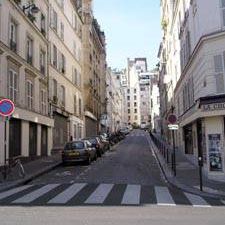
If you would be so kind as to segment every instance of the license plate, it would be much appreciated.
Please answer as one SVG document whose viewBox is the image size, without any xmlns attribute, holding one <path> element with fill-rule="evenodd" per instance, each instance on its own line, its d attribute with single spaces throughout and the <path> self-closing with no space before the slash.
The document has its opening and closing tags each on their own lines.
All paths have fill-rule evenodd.
<svg viewBox="0 0 225 225">
<path fill-rule="evenodd" d="M 79 156 L 80 155 L 79 152 L 74 152 L 76 153 L 69 153 L 69 156 Z"/>
</svg>

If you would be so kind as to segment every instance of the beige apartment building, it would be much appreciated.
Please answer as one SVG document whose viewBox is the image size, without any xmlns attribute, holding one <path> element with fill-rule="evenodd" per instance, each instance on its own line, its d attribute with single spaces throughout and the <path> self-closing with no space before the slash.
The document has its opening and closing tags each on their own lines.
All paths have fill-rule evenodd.
<svg viewBox="0 0 225 225">
<path fill-rule="evenodd" d="M 78 12 L 81 6 L 78 1 L 66 0 L 68 1 L 56 0 L 51 0 L 49 6 L 49 51 L 50 55 L 49 60 L 49 95 L 51 112 L 53 116 L 55 124 L 54 123 L 53 138 L 53 149 L 61 149 L 68 140 L 73 139 L 78 139 L 84 137 L 84 118 L 82 88 L 83 90 L 83 79 L 82 68 L 83 64 L 82 47 L 82 27 L 83 25 L 82 20 Z"/>
<path fill-rule="evenodd" d="M 48 69 L 47 65 L 48 53 L 48 10 L 49 6 L 48 1 L 38 0 L 34 1 L 34 4 L 28 3 L 31 1 L 2 0 L 0 3 L 0 98 L 9 98 L 15 103 L 15 111 L 7 124 L 6 156 L 4 153 L 4 123 L 2 119 L 0 122 L 0 165 L 5 164 L 4 159 L 21 155 L 25 157 L 33 157 L 49 155 L 52 148 L 52 129 L 54 125 L 54 120 L 50 117 L 50 113 L 48 105 Z"/>
<path fill-rule="evenodd" d="M 105 34 L 101 30 L 99 25 L 97 21 L 93 16 L 92 9 L 92 0 L 84 0 L 82 4 L 82 17 L 84 22 L 83 31 L 84 62 L 83 66 L 84 70 L 84 106 L 85 120 L 86 136 L 90 136 L 95 135 L 101 131 L 105 131 L 106 129 L 105 125 L 106 107 L 106 53 Z"/>
<path fill-rule="evenodd" d="M 161 44 L 159 53 L 160 61 L 160 96 L 161 100 L 160 111 L 162 125 L 161 129 L 164 136 L 170 139 L 170 133 L 167 129 L 167 117 L 172 111 L 177 115 L 178 119 L 179 129 L 176 133 L 176 144 L 179 150 L 183 152 L 186 157 L 197 165 L 200 158 L 203 164 L 204 172 L 210 179 L 225 181 L 225 116 L 225 54 L 225 1 L 221 0 L 216 1 L 206 0 L 191 0 L 175 1 L 161 0 L 161 7 L 162 12 L 161 21 L 163 31 L 163 39 Z"/>
</svg>

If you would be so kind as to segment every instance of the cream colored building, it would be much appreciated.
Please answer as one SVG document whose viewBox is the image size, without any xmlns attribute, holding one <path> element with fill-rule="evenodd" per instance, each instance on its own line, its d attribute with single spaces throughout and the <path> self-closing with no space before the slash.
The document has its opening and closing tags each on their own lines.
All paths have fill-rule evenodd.
<svg viewBox="0 0 225 225">
<path fill-rule="evenodd" d="M 82 6 L 78 5 L 78 1 L 66 0 L 68 1 L 56 0 L 51 0 L 49 6 L 49 51 L 50 55 L 49 64 L 49 95 L 51 107 L 51 110 L 55 123 L 53 135 L 53 149 L 61 149 L 68 140 L 72 139 L 78 139 L 84 137 L 84 109 L 83 111 L 84 103 L 82 94 L 83 86 L 83 73 L 82 36 L 82 32 L 83 22 L 77 10 Z"/>
<path fill-rule="evenodd" d="M 206 0 L 195 0 L 171 1 L 161 0 L 162 18 L 162 22 L 164 37 L 160 48 L 159 55 L 161 59 L 160 70 L 161 84 L 160 93 L 163 94 L 160 99 L 167 98 L 163 101 L 161 115 L 165 125 L 166 116 L 172 112 L 171 106 L 174 106 L 175 112 L 179 120 L 179 129 L 176 136 L 176 143 L 179 149 L 185 153 L 186 157 L 197 164 L 200 156 L 203 161 L 204 172 L 209 178 L 217 180 L 225 181 L 225 127 L 224 123 L 225 107 L 225 58 L 224 54 L 225 50 L 225 2 L 221 0 L 216 1 Z M 164 134 L 169 138 L 169 132 L 164 130 Z"/>
<path fill-rule="evenodd" d="M 4 159 L 7 158 L 21 155 L 24 157 L 33 157 L 49 155 L 52 148 L 52 129 L 54 125 L 54 121 L 50 116 L 48 104 L 48 69 L 47 65 L 48 51 L 48 10 L 49 6 L 48 1 L 38 0 L 34 1 L 34 5 L 29 5 L 28 1 L 2 0 L 0 3 L 0 98 L 10 98 L 15 104 L 15 111 L 7 124 L 6 156 L 4 153 L 4 122 L 0 120 L 0 165 L 4 164 Z"/>
<path fill-rule="evenodd" d="M 106 70 L 107 66 L 106 61 L 105 34 L 101 29 L 97 21 L 94 17 L 92 11 L 92 0 L 83 0 L 82 5 L 82 17 L 84 22 L 83 31 L 84 62 L 83 66 L 84 68 L 84 96 L 85 124 L 86 136 L 91 136 L 96 134 L 102 131 L 106 131 L 105 123 L 106 111 Z"/>
</svg>

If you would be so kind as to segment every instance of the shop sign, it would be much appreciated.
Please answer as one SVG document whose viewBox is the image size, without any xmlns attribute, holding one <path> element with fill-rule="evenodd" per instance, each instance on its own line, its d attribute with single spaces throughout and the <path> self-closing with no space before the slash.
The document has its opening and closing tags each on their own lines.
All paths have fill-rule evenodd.
<svg viewBox="0 0 225 225">
<path fill-rule="evenodd" d="M 225 110 L 225 103 L 213 103 L 215 104 L 210 104 L 202 105 L 202 110 L 205 111 L 210 111 L 221 110 Z"/>
<path fill-rule="evenodd" d="M 210 171 L 222 171 L 222 161 L 221 144 L 221 134 L 210 134 L 208 135 L 209 157 Z"/>
</svg>

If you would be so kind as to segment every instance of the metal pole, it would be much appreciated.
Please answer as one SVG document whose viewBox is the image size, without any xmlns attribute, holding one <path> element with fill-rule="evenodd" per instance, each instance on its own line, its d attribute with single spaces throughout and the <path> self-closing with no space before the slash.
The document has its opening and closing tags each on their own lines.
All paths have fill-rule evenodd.
<svg viewBox="0 0 225 225">
<path fill-rule="evenodd" d="M 172 134 L 173 144 L 173 162 L 174 176 L 176 176 L 176 158 L 175 143 L 175 139 L 174 132 L 176 131 L 172 130 Z"/>
<path fill-rule="evenodd" d="M 202 173 L 202 169 L 203 163 L 201 155 L 198 159 L 199 163 L 199 172 L 200 186 L 200 191 L 203 191 L 203 180 Z"/>
<path fill-rule="evenodd" d="M 5 117 L 4 126 L 5 126 L 4 129 L 4 179 L 6 179 L 6 165 L 7 157 L 6 159 L 7 147 L 7 117 Z"/>
</svg>

